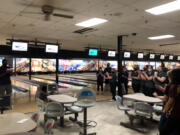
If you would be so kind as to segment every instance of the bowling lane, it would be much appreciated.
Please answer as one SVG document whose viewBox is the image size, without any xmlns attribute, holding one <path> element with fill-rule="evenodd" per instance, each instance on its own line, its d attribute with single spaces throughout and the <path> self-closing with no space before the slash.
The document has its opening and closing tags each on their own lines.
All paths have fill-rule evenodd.
<svg viewBox="0 0 180 135">
<path fill-rule="evenodd" d="M 64 83 L 70 84 L 73 85 L 86 87 L 90 84 L 97 84 L 94 82 L 86 81 L 84 80 L 75 78 L 63 76 L 64 77 L 59 77 L 59 82 Z M 48 80 L 55 81 L 55 77 L 51 75 L 33 75 L 34 78 L 43 79 Z"/>
<path fill-rule="evenodd" d="M 85 80 L 89 82 L 90 81 L 95 82 L 96 80 L 96 74 L 94 73 L 77 73 L 75 74 L 60 74 L 59 77 L 65 77 L 77 79 L 81 80 Z"/>
</svg>

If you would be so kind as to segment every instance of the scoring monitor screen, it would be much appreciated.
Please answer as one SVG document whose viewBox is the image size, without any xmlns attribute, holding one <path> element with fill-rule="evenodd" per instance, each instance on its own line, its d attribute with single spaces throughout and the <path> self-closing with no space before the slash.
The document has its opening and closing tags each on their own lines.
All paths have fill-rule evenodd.
<svg viewBox="0 0 180 135">
<path fill-rule="evenodd" d="M 89 56 L 97 56 L 98 54 L 98 50 L 96 49 L 89 49 Z"/>
<path fill-rule="evenodd" d="M 163 60 L 165 59 L 165 55 L 160 55 L 160 59 Z"/>
<path fill-rule="evenodd" d="M 116 53 L 115 51 L 108 51 L 108 56 L 111 57 L 115 57 Z"/>
<path fill-rule="evenodd" d="M 143 53 L 138 53 L 138 59 L 142 59 L 144 55 Z"/>
<path fill-rule="evenodd" d="M 180 56 L 179 57 L 178 55 L 177 60 L 180 60 Z"/>
<path fill-rule="evenodd" d="M 27 51 L 28 49 L 28 43 L 26 42 L 13 42 L 12 45 L 12 50 L 15 51 Z"/>
<path fill-rule="evenodd" d="M 151 59 L 155 59 L 155 54 L 150 54 L 149 57 Z"/>
<path fill-rule="evenodd" d="M 130 52 L 124 52 L 124 58 L 130 58 L 130 54 L 131 56 Z"/>
<path fill-rule="evenodd" d="M 173 55 L 170 55 L 169 58 L 169 60 L 173 60 Z"/>
<path fill-rule="evenodd" d="M 54 45 L 46 44 L 46 48 L 45 52 L 48 53 L 58 53 L 58 45 Z"/>
</svg>

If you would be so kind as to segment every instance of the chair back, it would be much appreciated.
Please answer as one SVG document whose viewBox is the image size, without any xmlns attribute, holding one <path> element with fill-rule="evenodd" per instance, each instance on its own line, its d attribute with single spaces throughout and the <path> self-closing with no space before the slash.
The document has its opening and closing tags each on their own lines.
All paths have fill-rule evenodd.
<svg viewBox="0 0 180 135">
<path fill-rule="evenodd" d="M 45 124 L 45 128 L 44 126 L 45 133 L 50 134 L 52 134 L 52 131 L 51 131 L 54 125 L 55 121 L 52 119 L 48 119 L 46 123 Z"/>
<path fill-rule="evenodd" d="M 144 117 L 148 117 L 152 118 L 153 108 L 152 106 L 146 103 L 142 102 L 136 102 L 134 105 L 135 113 L 136 115 Z"/>
<path fill-rule="evenodd" d="M 55 83 L 51 83 L 53 84 L 48 84 L 47 87 L 47 93 L 50 95 L 54 94 L 58 92 L 58 85 Z"/>
<path fill-rule="evenodd" d="M 47 104 L 46 111 L 46 113 L 45 111 L 46 115 L 53 117 L 64 116 L 64 109 L 62 105 L 54 102 L 51 102 Z"/>
<path fill-rule="evenodd" d="M 123 101 L 123 105 L 128 107 L 133 108 L 134 104 L 135 103 L 131 100 L 124 98 Z"/>
<path fill-rule="evenodd" d="M 44 101 L 38 98 L 36 99 L 37 101 L 37 105 L 40 111 L 44 112 L 46 107 L 45 106 Z"/>
<path fill-rule="evenodd" d="M 79 93 L 77 97 L 77 102 L 74 104 L 81 107 L 90 107 L 95 105 L 96 101 L 96 96 L 93 90 L 92 90 L 88 88 L 83 88 Z"/>
<path fill-rule="evenodd" d="M 33 121 L 35 121 L 37 123 L 39 119 L 39 114 L 40 113 L 36 112 L 34 113 L 33 113 L 31 117 Z"/>
<path fill-rule="evenodd" d="M 117 108 L 119 109 L 120 106 L 123 106 L 122 99 L 120 96 L 115 96 L 116 100 Z"/>
</svg>

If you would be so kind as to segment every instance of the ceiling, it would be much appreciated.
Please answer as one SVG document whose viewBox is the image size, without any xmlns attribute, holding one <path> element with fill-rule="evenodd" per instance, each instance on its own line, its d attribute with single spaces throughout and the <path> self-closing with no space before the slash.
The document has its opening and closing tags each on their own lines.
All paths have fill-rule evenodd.
<svg viewBox="0 0 180 135">
<path fill-rule="evenodd" d="M 174 0 L 108 0 L 1 0 L 0 9 L 0 44 L 6 44 L 6 39 L 12 37 L 22 39 L 34 39 L 36 38 L 42 41 L 48 41 L 55 42 L 59 41 L 62 45 L 63 49 L 79 50 L 83 50 L 86 46 L 95 47 L 99 47 L 111 49 L 117 49 L 117 36 L 126 34 L 130 36 L 123 38 L 124 49 L 132 51 L 146 51 L 166 53 L 173 54 L 180 54 L 180 11 L 178 11 L 167 14 L 156 16 L 147 13 L 143 10 L 169 2 Z M 68 19 L 52 16 L 50 21 L 44 21 L 44 16 L 40 14 L 27 14 L 27 12 L 41 12 L 41 8 L 33 7 L 30 5 L 37 5 L 41 6 L 47 3 L 60 8 L 69 9 L 68 11 L 64 11 L 56 10 L 53 12 L 60 13 L 65 13 L 70 15 L 74 15 L 74 19 Z M 94 27 L 99 30 L 84 34 L 76 34 L 72 32 L 76 30 L 83 28 L 75 25 L 75 24 L 94 17 L 103 18 L 108 20 L 108 22 Z M 171 39 L 151 41 L 146 38 L 150 36 L 164 35 L 167 34 L 172 34 L 177 37 Z M 161 47 L 158 45 L 163 44 L 170 44 L 173 43 L 179 43 L 179 44 Z M 137 33 L 137 36 L 132 36 L 132 33 Z"/>
</svg>

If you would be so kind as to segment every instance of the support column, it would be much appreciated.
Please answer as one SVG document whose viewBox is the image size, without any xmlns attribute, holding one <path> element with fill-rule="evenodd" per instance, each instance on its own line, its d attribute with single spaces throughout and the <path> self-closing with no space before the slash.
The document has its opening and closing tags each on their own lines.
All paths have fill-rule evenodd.
<svg viewBox="0 0 180 135">
<path fill-rule="evenodd" d="M 14 70 L 14 75 L 15 77 L 17 72 L 16 69 L 16 65 L 17 67 L 16 62 L 16 58 L 14 58 L 14 67 L 15 65 Z"/>
<path fill-rule="evenodd" d="M 123 36 L 118 36 L 118 46 L 117 44 L 118 55 L 117 59 L 118 63 L 118 95 L 121 96 L 122 96 L 122 91 L 121 82 L 122 76 L 121 78 L 122 74 L 122 58 L 123 54 L 122 49 L 122 42 Z"/>
<path fill-rule="evenodd" d="M 31 69 L 32 65 L 32 59 L 30 57 L 29 62 L 29 80 L 31 80 L 31 79 L 32 69 L 31 71 L 32 67 Z"/>
<path fill-rule="evenodd" d="M 57 57 L 56 60 L 56 81 L 57 85 L 59 81 L 58 71 L 59 61 Z"/>
</svg>

